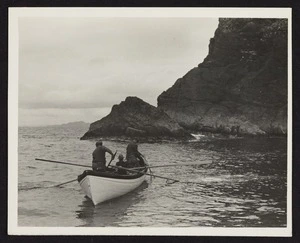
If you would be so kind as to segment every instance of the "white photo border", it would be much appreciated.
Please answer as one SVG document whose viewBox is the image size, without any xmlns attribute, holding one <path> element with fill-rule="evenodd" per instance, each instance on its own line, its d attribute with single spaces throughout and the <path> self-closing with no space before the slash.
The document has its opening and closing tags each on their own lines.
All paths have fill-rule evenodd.
<svg viewBox="0 0 300 243">
<path fill-rule="evenodd" d="M 9 33 L 8 40 L 9 46 L 8 79 L 8 191 L 8 234 L 13 235 L 147 235 L 190 236 L 252 236 L 287 237 L 292 236 L 292 45 L 292 37 L 291 8 L 130 8 L 113 8 L 109 7 L 93 8 L 71 8 L 37 7 L 31 8 L 17 7 L 9 8 Z M 124 227 L 22 227 L 18 226 L 18 79 L 19 49 L 18 22 L 20 17 L 89 17 L 94 18 L 99 17 L 111 17 L 160 18 L 180 17 L 186 18 L 288 18 L 288 128 L 287 141 L 288 139 L 287 156 L 287 227 L 252 228 L 194 227 L 132 227 L 128 228 Z"/>
</svg>

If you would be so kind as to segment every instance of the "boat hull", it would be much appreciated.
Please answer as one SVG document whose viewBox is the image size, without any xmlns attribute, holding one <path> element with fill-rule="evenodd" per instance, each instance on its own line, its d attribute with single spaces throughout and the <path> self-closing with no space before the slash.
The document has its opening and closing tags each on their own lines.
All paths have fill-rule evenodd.
<svg viewBox="0 0 300 243">
<path fill-rule="evenodd" d="M 116 178 L 112 178 L 108 176 L 96 175 L 92 175 L 91 173 L 81 177 L 78 181 L 81 187 L 86 196 L 90 198 L 93 201 L 94 205 L 122 196 L 135 189 L 141 185 L 145 179 L 146 175 L 142 174 L 134 177 L 119 176 Z"/>
</svg>

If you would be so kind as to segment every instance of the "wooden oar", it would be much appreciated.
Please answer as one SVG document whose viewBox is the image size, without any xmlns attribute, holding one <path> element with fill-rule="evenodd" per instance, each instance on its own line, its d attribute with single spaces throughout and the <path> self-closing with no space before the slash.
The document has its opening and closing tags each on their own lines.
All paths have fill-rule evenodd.
<svg viewBox="0 0 300 243">
<path fill-rule="evenodd" d="M 49 186 L 40 186 L 28 188 L 23 188 L 18 190 L 26 190 L 41 189 L 50 188 L 59 187 L 59 186 L 67 184 L 78 180 L 76 179 L 75 179 L 65 182 L 55 185 Z"/>
<path fill-rule="evenodd" d="M 46 162 L 53 163 L 63 164 L 77 166 L 82 167 L 91 168 L 91 166 L 84 165 L 71 163 L 58 161 L 43 159 L 36 158 L 35 160 Z"/>
<path fill-rule="evenodd" d="M 59 187 L 59 186 L 67 184 L 78 180 L 76 179 L 75 179 L 62 183 L 48 187 L 48 188 L 55 187 Z"/>
<path fill-rule="evenodd" d="M 151 176 L 163 179 L 170 180 L 175 182 L 179 182 L 180 181 L 172 178 L 170 178 L 157 175 L 151 174 L 144 172 L 136 170 L 135 170 L 132 168 L 130 169 L 122 167 L 116 166 L 112 166 L 112 165 L 109 167 L 116 168 L 124 170 L 131 172 L 133 172 L 137 173 Z"/>
<path fill-rule="evenodd" d="M 110 166 L 111 163 L 114 159 L 117 153 L 117 149 L 116 151 L 112 156 L 110 161 L 107 166 L 107 167 Z"/>
<path fill-rule="evenodd" d="M 176 182 L 188 184 L 198 184 L 202 185 L 204 184 L 199 182 L 185 181 L 181 181 L 176 179 L 165 177 L 159 175 L 146 173 L 141 171 L 136 170 L 132 168 L 129 169 L 127 168 L 116 166 L 110 166 L 110 167 L 126 170 L 132 172 L 138 173 L 151 176 L 151 177 L 155 177 L 168 180 L 173 181 L 173 183 Z M 141 167 L 144 168 L 146 167 Z"/>
<path fill-rule="evenodd" d="M 137 167 L 132 168 L 132 169 L 136 169 L 151 168 L 167 167 L 182 166 L 187 166 L 200 165 L 204 165 L 212 163 L 210 162 L 201 162 L 199 163 L 190 163 L 174 164 L 158 165 L 153 166 Z"/>
<path fill-rule="evenodd" d="M 121 169 L 132 172 L 148 175 L 150 176 L 159 178 L 169 180 L 176 182 L 180 182 L 182 181 L 177 180 L 172 178 L 164 177 L 159 175 L 151 174 L 136 170 L 136 168 L 130 168 L 130 169 L 122 167 L 116 166 L 114 166 L 110 165 L 109 167 Z M 84 167 L 91 168 L 90 166 L 78 164 L 71 163 L 58 161 L 51 160 L 41 159 L 36 158 L 36 160 L 42 161 L 45 162 L 54 163 L 70 165 Z M 74 179 L 74 180 L 63 183 L 56 185 L 57 186 L 64 184 L 70 183 L 71 182 L 76 180 L 78 179 Z M 195 183 L 193 182 L 182 182 L 183 183 Z M 40 188 L 38 187 L 34 188 L 31 189 L 33 189 Z M 141 168 L 146 168 L 144 167 L 138 167 Z"/>
</svg>

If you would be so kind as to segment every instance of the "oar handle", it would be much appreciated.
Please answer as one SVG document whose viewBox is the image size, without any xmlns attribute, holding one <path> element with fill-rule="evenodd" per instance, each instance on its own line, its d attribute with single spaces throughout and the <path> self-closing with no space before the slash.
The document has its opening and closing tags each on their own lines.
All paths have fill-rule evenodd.
<svg viewBox="0 0 300 243">
<path fill-rule="evenodd" d="M 117 149 L 116 152 L 113 154 L 111 159 L 108 165 L 106 166 L 109 167 L 111 163 L 114 159 L 117 153 Z"/>
</svg>

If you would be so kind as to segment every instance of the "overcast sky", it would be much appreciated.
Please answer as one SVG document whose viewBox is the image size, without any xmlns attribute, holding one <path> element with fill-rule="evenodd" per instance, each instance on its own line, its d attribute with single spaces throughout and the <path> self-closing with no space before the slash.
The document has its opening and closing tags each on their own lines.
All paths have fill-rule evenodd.
<svg viewBox="0 0 300 243">
<path fill-rule="evenodd" d="M 19 126 L 33 126 L 59 124 L 75 121 L 93 122 L 109 114 L 112 105 L 118 104 L 128 96 L 137 96 L 156 107 L 158 95 L 173 85 L 176 80 L 184 75 L 191 69 L 201 63 L 208 53 L 209 38 L 213 38 L 219 19 L 211 18 L 88 18 L 54 18 L 20 18 L 19 25 Z"/>
</svg>

